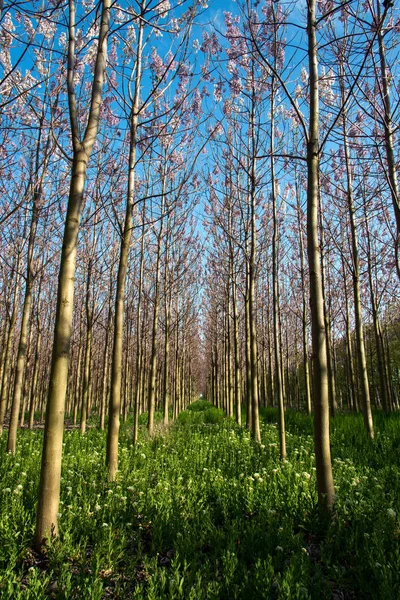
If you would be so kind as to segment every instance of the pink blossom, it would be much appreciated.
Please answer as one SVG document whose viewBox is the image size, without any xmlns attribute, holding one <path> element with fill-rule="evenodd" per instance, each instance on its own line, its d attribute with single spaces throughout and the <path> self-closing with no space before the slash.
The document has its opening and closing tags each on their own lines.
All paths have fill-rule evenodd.
<svg viewBox="0 0 400 600">
<path fill-rule="evenodd" d="M 219 54 L 223 50 L 219 43 L 218 38 L 214 31 L 210 36 L 207 32 L 203 32 L 203 42 L 200 48 L 202 52 L 210 54 L 214 56 Z"/>
<path fill-rule="evenodd" d="M 112 43 L 110 51 L 108 58 L 111 65 L 116 66 L 118 65 L 118 57 L 117 48 L 115 43 Z"/>
<path fill-rule="evenodd" d="M 86 12 L 90 12 L 93 9 L 95 4 L 94 0 L 82 0 L 82 4 Z"/>
<path fill-rule="evenodd" d="M 35 28 L 34 28 L 31 20 L 26 16 L 24 16 L 24 28 L 27 35 L 29 39 L 33 39 L 35 36 L 35 32 L 36 34 Z"/>
<path fill-rule="evenodd" d="M 191 112 L 197 117 L 201 116 L 202 108 L 202 97 L 200 92 L 197 88 L 194 93 L 194 98 L 192 103 Z"/>
<path fill-rule="evenodd" d="M 49 41 L 53 39 L 56 29 L 56 24 L 55 22 L 48 19 L 43 18 L 39 20 L 38 29 L 39 33 L 41 33 L 47 41 Z"/>
<path fill-rule="evenodd" d="M 234 75 L 230 81 L 229 82 L 229 86 L 233 97 L 238 97 L 242 91 L 243 87 L 240 77 L 238 75 Z"/>
<path fill-rule="evenodd" d="M 155 9 L 160 16 L 165 17 L 166 17 L 171 7 L 169 0 L 162 0 L 156 5 Z"/>
<path fill-rule="evenodd" d="M 189 78 L 190 72 L 189 68 L 184 62 L 180 63 L 177 72 L 177 74 L 180 80 L 180 84 L 185 87 L 189 82 Z"/>
<path fill-rule="evenodd" d="M 223 127 L 221 123 L 217 123 L 217 125 L 213 128 L 211 128 L 211 130 L 210 135 L 211 139 L 215 139 L 217 136 L 222 135 L 224 131 Z"/>
<path fill-rule="evenodd" d="M 65 32 L 63 30 L 58 37 L 58 42 L 59 46 L 65 50 L 67 47 L 68 42 L 67 41 L 67 37 Z"/>
<path fill-rule="evenodd" d="M 163 78 L 165 74 L 165 67 L 163 62 L 161 58 L 158 54 L 155 48 L 153 46 L 151 57 L 150 68 L 154 74 L 155 78 L 160 82 Z"/>
<path fill-rule="evenodd" d="M 214 98 L 216 102 L 220 102 L 222 99 L 223 86 L 223 82 L 221 80 L 215 84 L 214 87 Z"/>
<path fill-rule="evenodd" d="M 34 52 L 36 56 L 36 68 L 40 75 L 44 76 L 46 73 L 46 69 L 45 58 L 43 50 L 41 50 L 36 48 L 35 47 Z"/>
<path fill-rule="evenodd" d="M 202 78 L 206 81 L 210 81 L 211 77 L 207 65 L 203 64 L 205 65 L 202 65 L 201 70 L 202 74 Z"/>
<path fill-rule="evenodd" d="M 333 0 L 318 0 L 317 3 L 318 10 L 324 15 L 328 13 L 334 8 L 334 4 Z"/>
<path fill-rule="evenodd" d="M 232 114 L 233 110 L 232 100 L 228 99 L 224 101 L 223 108 L 223 112 L 225 116 L 229 118 Z"/>
</svg>

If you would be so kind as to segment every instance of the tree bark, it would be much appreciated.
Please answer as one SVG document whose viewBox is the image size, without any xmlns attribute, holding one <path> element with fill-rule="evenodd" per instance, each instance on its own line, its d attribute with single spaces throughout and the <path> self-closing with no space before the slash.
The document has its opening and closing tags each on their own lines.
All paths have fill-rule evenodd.
<svg viewBox="0 0 400 600">
<path fill-rule="evenodd" d="M 379 381 L 379 393 L 382 406 L 385 413 L 390 412 L 390 404 L 388 396 L 388 388 L 387 375 L 385 367 L 385 355 L 383 337 L 380 323 L 377 303 L 374 288 L 374 282 L 372 260 L 372 248 L 368 222 L 367 205 L 364 200 L 364 221 L 367 250 L 368 276 L 370 292 L 370 299 L 375 341 L 375 347 L 377 358 Z"/>
<path fill-rule="evenodd" d="M 33 428 L 34 421 L 35 403 L 37 398 L 38 382 L 38 377 L 40 361 L 41 346 L 42 334 L 42 329 L 40 313 L 40 303 L 38 299 L 37 314 L 37 337 L 35 353 L 33 373 L 30 394 L 29 421 L 29 429 L 32 430 Z M 39 290 L 39 296 L 40 294 L 40 288 Z"/>
<path fill-rule="evenodd" d="M 275 107 L 274 102 L 275 86 L 273 77 L 271 87 L 271 128 L 270 143 L 271 165 L 271 189 L 273 220 L 272 257 L 273 319 L 274 354 L 275 364 L 275 390 L 278 409 L 278 420 L 280 451 L 280 458 L 286 460 L 286 444 L 285 423 L 284 402 L 282 382 L 281 353 L 280 350 L 280 321 L 279 316 L 280 310 L 279 303 L 278 260 L 278 239 L 279 233 L 278 229 L 276 189 L 274 153 L 275 153 L 274 144 L 275 131 L 274 120 L 274 115 Z"/>
<path fill-rule="evenodd" d="M 59 273 L 52 359 L 44 435 L 35 536 L 35 546 L 39 550 L 49 537 L 58 534 L 58 521 L 64 416 L 73 310 L 74 284 L 76 265 L 77 242 L 88 162 L 98 131 L 102 93 L 106 65 L 107 39 L 109 27 L 111 0 L 103 0 L 98 47 L 94 72 L 91 101 L 88 122 L 83 141 L 79 141 L 74 85 L 75 43 L 75 7 L 74 0 L 70 0 L 70 14 L 68 64 L 68 90 L 71 125 L 73 137 L 73 157 L 70 188 Z"/>
<path fill-rule="evenodd" d="M 114 322 L 114 333 L 111 376 L 111 389 L 109 411 L 106 460 L 109 472 L 109 480 L 114 482 L 118 469 L 118 444 L 120 420 L 121 392 L 122 359 L 124 316 L 125 285 L 133 223 L 132 210 L 133 212 L 136 157 L 141 77 L 142 77 L 142 49 L 144 28 L 145 24 L 142 17 L 139 22 L 139 27 L 136 54 L 136 66 L 134 90 L 130 121 L 130 138 L 128 184 L 124 230 L 122 236 L 117 281 Z"/>
<path fill-rule="evenodd" d="M 232 298 L 233 320 L 233 330 L 234 352 L 234 378 L 235 412 L 236 420 L 239 425 L 241 424 L 241 378 L 240 357 L 239 334 L 239 329 L 237 305 L 237 286 L 236 277 L 232 272 Z"/>
<path fill-rule="evenodd" d="M 143 366 L 142 363 L 142 357 L 143 353 L 142 348 L 142 300 L 143 286 L 144 264 L 144 234 L 145 212 L 145 204 L 144 202 L 142 212 L 142 224 L 141 235 L 140 258 L 139 273 L 137 310 L 136 319 L 136 358 L 135 381 L 134 421 L 133 444 L 137 444 L 139 423 L 138 422 L 140 410 L 141 387 Z"/>
<path fill-rule="evenodd" d="M 384 40 L 384 34 L 381 26 L 378 31 L 379 61 L 380 59 L 380 72 L 379 77 L 383 92 L 383 99 L 384 117 L 383 122 L 385 139 L 385 143 L 387 166 L 387 175 L 396 223 L 397 233 L 395 243 L 396 266 L 397 274 L 400 280 L 400 198 L 397 178 L 396 161 L 394 151 L 393 120 L 390 96 L 390 88 L 388 80 L 388 71 L 386 63 L 386 56 Z M 380 5 L 379 0 L 376 1 L 378 22 L 381 22 Z"/>
<path fill-rule="evenodd" d="M 352 274 L 354 301 L 355 325 L 356 329 L 357 349 L 359 376 L 359 380 L 361 391 L 361 398 L 363 410 L 364 422 L 368 435 L 372 440 L 374 437 L 374 428 L 371 408 L 370 393 L 368 377 L 363 325 L 362 318 L 359 265 L 359 256 L 357 230 L 355 210 L 354 206 L 352 174 L 347 136 L 346 117 L 346 113 L 344 110 L 343 115 L 343 133 L 347 186 L 347 201 L 350 220 L 351 241 L 352 253 Z M 341 88 L 342 102 L 344 99 L 344 88 L 341 82 Z M 340 80 L 343 82 L 343 76 Z"/>
<path fill-rule="evenodd" d="M 165 198 L 164 193 L 165 177 L 163 177 L 163 182 L 161 212 L 161 217 L 160 228 L 157 237 L 157 250 L 154 291 L 154 304 L 152 329 L 150 363 L 149 382 L 148 409 L 148 431 L 150 437 L 154 434 L 154 417 L 156 394 L 157 350 L 157 343 L 159 308 L 160 300 L 159 295 L 161 263 L 161 256 L 163 232 Z"/>
<path fill-rule="evenodd" d="M 321 255 L 318 236 L 319 164 L 320 155 L 319 138 L 319 103 L 317 46 L 316 32 L 317 26 L 315 12 L 316 0 L 309 0 L 307 11 L 310 105 L 309 127 L 307 145 L 307 244 L 310 284 L 310 301 L 313 357 L 313 388 L 314 410 L 314 440 L 318 497 L 319 505 L 323 511 L 331 511 L 334 503 L 334 489 L 331 460 L 329 422 L 329 398 L 327 368 L 327 356 L 321 268 Z"/>
<path fill-rule="evenodd" d="M 9 367 L 12 351 L 12 345 L 17 316 L 17 308 L 20 285 L 20 276 L 19 269 L 21 254 L 19 250 L 16 261 L 15 276 L 15 284 L 10 318 L 5 347 L 5 356 L 3 368 L 3 373 L 0 403 L 0 437 L 3 432 L 3 425 L 6 411 L 9 392 Z"/>
<path fill-rule="evenodd" d="M 310 375 L 309 371 L 308 350 L 307 312 L 306 290 L 305 279 L 304 248 L 303 233 L 301 219 L 302 210 L 301 209 L 300 196 L 298 186 L 297 176 L 296 178 L 296 195 L 297 211 L 299 234 L 300 273 L 302 296 L 302 336 L 303 358 L 303 367 L 306 403 L 307 414 L 311 415 L 312 406 L 311 399 Z"/>
</svg>

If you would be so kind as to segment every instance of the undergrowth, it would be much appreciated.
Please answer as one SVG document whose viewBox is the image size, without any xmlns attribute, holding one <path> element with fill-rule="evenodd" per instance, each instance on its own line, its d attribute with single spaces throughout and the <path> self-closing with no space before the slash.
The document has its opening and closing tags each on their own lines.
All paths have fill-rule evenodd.
<svg viewBox="0 0 400 600">
<path fill-rule="evenodd" d="M 280 461 L 275 411 L 262 411 L 262 445 L 255 444 L 249 433 L 202 399 L 180 415 L 177 424 L 150 440 L 142 430 L 139 444 L 132 446 L 132 424 L 129 420 L 121 429 L 119 481 L 109 485 L 105 465 L 105 433 L 91 427 L 83 438 L 79 431 L 65 431 L 60 514 L 60 536 L 42 556 L 30 550 L 34 529 L 42 434 L 21 429 L 16 457 L 4 454 L 5 437 L 1 440 L 0 493 L 0 597 L 6 599 L 32 598 L 85 599 L 112 598 L 154 600 L 251 599 L 398 598 L 400 594 L 400 553 L 399 549 L 400 471 L 399 464 L 400 428 L 399 416 L 375 415 L 377 433 L 374 443 L 366 438 L 361 417 L 352 415 L 338 416 L 332 424 L 332 455 L 337 498 L 335 515 L 326 528 L 320 523 L 316 501 L 312 425 L 310 417 L 287 411 L 288 462 Z"/>
</svg>

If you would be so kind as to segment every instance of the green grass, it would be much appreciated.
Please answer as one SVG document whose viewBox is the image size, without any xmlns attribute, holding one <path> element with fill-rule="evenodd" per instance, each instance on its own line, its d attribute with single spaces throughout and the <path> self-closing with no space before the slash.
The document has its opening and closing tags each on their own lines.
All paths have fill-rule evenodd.
<svg viewBox="0 0 400 600">
<path fill-rule="evenodd" d="M 30 550 L 34 527 L 42 432 L 19 431 L 19 448 L 15 458 L 4 454 L 5 438 L 0 441 L 0 595 L 1 599 L 35 598 L 95 599 L 108 598 L 161 600 L 240 599 L 372 598 L 397 599 L 400 595 L 400 554 L 399 550 L 400 472 L 399 461 L 400 417 L 375 415 L 377 431 L 375 442 L 367 440 L 360 416 L 338 416 L 332 427 L 332 452 L 337 496 L 336 513 L 323 536 L 316 505 L 315 477 L 311 418 L 289 411 L 287 415 L 288 463 L 280 462 L 275 410 L 263 414 L 261 447 L 254 443 L 246 429 L 242 429 L 203 399 L 192 405 L 167 432 L 150 441 L 143 430 L 137 447 L 131 446 L 131 421 L 121 427 L 119 480 L 109 485 L 104 464 L 105 434 L 91 427 L 83 439 L 78 430 L 65 432 L 60 515 L 60 538 L 40 557 Z"/>
</svg>

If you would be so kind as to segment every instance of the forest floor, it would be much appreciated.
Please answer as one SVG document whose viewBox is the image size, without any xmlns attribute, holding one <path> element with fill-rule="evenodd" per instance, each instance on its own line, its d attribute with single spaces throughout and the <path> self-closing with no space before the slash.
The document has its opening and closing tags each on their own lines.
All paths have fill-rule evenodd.
<svg viewBox="0 0 400 600">
<path fill-rule="evenodd" d="M 247 431 L 202 400 L 180 415 L 178 422 L 149 440 L 145 435 L 144 414 L 140 442 L 134 447 L 131 442 L 132 425 L 129 421 L 121 427 L 119 479 L 110 485 L 104 463 L 106 433 L 92 427 L 83 438 L 78 430 L 65 431 L 60 516 L 60 536 L 43 555 L 36 555 L 30 547 L 33 535 L 43 431 L 20 430 L 16 457 L 5 454 L 6 435 L 0 442 L 0 596 L 4 600 L 53 598 L 57 599 L 216 600 L 311 599 L 357 600 L 362 598 L 396 600 L 400 597 L 400 460 L 400 415 L 375 414 L 376 438 L 372 443 L 365 435 L 361 416 L 340 415 L 332 423 L 332 452 L 337 499 L 334 517 L 329 523 L 321 523 L 316 505 L 315 476 L 311 418 L 294 412 L 287 412 L 288 462 L 280 462 L 275 410 L 262 410 L 262 445 L 255 444 Z"/>
</svg>

